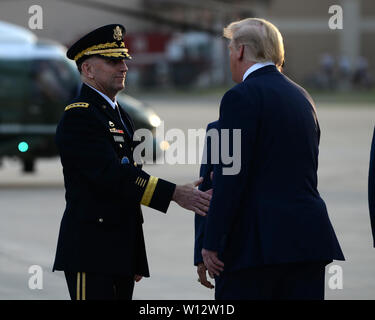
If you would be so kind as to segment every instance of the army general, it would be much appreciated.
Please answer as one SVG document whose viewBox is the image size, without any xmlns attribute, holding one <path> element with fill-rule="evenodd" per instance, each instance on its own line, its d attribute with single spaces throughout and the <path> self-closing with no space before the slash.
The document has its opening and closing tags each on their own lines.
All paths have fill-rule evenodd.
<svg viewBox="0 0 375 320">
<path fill-rule="evenodd" d="M 126 60 L 131 58 L 123 40 L 125 29 L 121 24 L 102 26 L 86 35 L 71 46 L 67 53 L 68 58 L 76 62 L 83 83 L 80 95 L 67 106 L 57 128 L 56 139 L 63 167 L 66 196 L 66 207 L 61 223 L 56 255 L 53 270 L 64 270 L 71 299 L 131 299 L 135 281 L 139 281 L 143 276 L 148 277 L 149 273 L 142 227 L 143 219 L 140 204 L 145 205 L 165 213 L 171 201 L 177 202 L 180 206 L 203 215 L 207 212 L 211 195 L 195 188 L 201 181 L 180 186 L 148 174 L 133 160 L 133 151 L 136 145 L 133 140 L 134 128 L 132 120 L 119 106 L 116 100 L 116 94 L 123 89 L 127 70 Z"/>
</svg>

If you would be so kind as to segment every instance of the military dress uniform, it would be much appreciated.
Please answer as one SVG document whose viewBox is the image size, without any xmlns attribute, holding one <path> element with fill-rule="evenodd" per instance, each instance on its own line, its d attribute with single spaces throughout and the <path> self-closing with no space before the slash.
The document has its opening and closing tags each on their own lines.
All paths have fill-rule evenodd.
<svg viewBox="0 0 375 320">
<path fill-rule="evenodd" d="M 71 299 L 111 299 L 118 298 L 131 299 L 134 285 L 134 274 L 149 277 L 149 273 L 142 227 L 143 219 L 141 209 L 142 204 L 163 212 L 167 211 L 175 189 L 175 184 L 150 175 L 143 171 L 140 165 L 134 163 L 133 154 L 135 144 L 133 140 L 134 126 L 131 117 L 120 107 L 113 108 L 110 104 L 98 91 L 83 83 L 80 95 L 67 106 L 56 130 L 56 142 L 60 153 L 64 176 L 66 207 L 61 223 L 55 260 L 53 270 L 61 270 L 65 272 Z M 81 59 L 94 54 L 116 59 L 130 59 L 122 39 L 125 29 L 120 25 L 110 25 L 95 30 L 80 40 L 69 49 L 67 56 L 77 62 Z"/>
</svg>

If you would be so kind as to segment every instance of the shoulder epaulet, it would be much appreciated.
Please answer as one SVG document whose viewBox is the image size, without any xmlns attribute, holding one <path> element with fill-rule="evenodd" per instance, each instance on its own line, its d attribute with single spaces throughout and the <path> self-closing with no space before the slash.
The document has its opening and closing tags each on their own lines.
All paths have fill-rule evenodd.
<svg viewBox="0 0 375 320">
<path fill-rule="evenodd" d="M 76 107 L 83 108 L 87 108 L 89 107 L 89 103 L 81 102 L 76 102 L 78 103 L 73 103 L 68 105 L 68 106 L 65 107 L 65 111 L 66 111 L 72 108 L 78 108 Z"/>
</svg>

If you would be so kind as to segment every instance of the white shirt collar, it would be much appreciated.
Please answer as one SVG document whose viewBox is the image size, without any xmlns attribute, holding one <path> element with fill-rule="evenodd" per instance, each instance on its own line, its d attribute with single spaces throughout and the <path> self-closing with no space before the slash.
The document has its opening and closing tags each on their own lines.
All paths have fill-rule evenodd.
<svg viewBox="0 0 375 320">
<path fill-rule="evenodd" d="M 257 70 L 263 67 L 271 65 L 275 65 L 274 63 L 270 61 L 265 61 L 267 62 L 261 62 L 253 64 L 250 68 L 249 67 L 245 73 L 244 72 L 243 78 L 243 82 L 248 76 L 248 75 Z"/>
<path fill-rule="evenodd" d="M 86 83 L 85 84 L 97 92 L 111 105 L 114 110 L 115 110 L 117 103 L 116 99 L 115 97 L 115 101 L 112 101 L 109 97 L 98 90 L 90 85 Z"/>
</svg>

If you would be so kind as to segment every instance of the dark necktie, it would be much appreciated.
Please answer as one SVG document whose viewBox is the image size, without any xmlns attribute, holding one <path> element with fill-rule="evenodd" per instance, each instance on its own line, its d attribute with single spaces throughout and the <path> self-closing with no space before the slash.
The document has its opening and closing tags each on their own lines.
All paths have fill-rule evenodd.
<svg viewBox="0 0 375 320">
<path fill-rule="evenodd" d="M 118 104 L 117 103 L 115 104 L 116 106 L 117 113 L 123 125 L 123 126 L 127 132 L 130 138 L 132 137 L 132 136 L 129 130 L 125 124 L 121 116 L 121 112 L 120 112 Z"/>
</svg>

